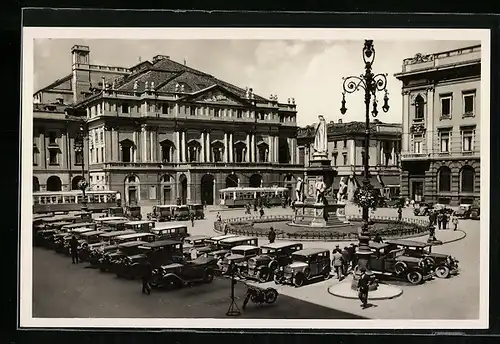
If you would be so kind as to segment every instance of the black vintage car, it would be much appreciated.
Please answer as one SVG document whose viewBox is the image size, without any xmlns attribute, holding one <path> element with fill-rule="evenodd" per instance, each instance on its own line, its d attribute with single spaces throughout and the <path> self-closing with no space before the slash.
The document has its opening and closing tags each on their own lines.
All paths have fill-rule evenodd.
<svg viewBox="0 0 500 344">
<path fill-rule="evenodd" d="M 112 250 L 116 250 L 118 246 L 115 239 L 120 236 L 135 233 L 133 230 L 122 230 L 124 231 L 102 232 L 99 237 L 101 241 L 88 245 L 87 250 L 89 251 L 87 260 L 91 265 L 93 267 L 97 267 L 100 258 L 102 258 L 104 253 Z"/>
<path fill-rule="evenodd" d="M 128 255 L 133 255 L 137 254 L 142 253 L 142 249 L 138 248 L 147 243 L 142 241 L 130 241 L 118 245 L 116 250 L 111 250 L 105 253 L 102 258 L 100 258 L 98 263 L 99 269 L 103 272 L 115 272 L 120 269 L 119 263 L 121 263 L 120 259 Z"/>
<path fill-rule="evenodd" d="M 277 242 L 261 246 L 261 254 L 251 258 L 247 261 L 247 270 L 240 270 L 241 277 L 252 279 L 255 279 L 263 283 L 272 280 L 276 270 L 293 262 L 291 256 L 294 252 L 304 249 L 302 243 L 286 242 Z"/>
<path fill-rule="evenodd" d="M 166 240 L 161 241 L 149 242 L 150 243 L 144 242 L 136 248 L 139 251 L 131 255 L 122 255 L 120 260 L 116 261 L 117 265 L 115 271 L 118 277 L 123 277 L 132 279 L 140 277 L 144 264 L 146 260 L 150 263 L 153 268 L 157 268 L 165 264 L 184 261 L 182 254 L 182 241 Z"/>
<path fill-rule="evenodd" d="M 153 276 L 151 282 L 152 287 L 171 289 L 184 286 L 188 284 L 200 282 L 206 283 L 210 283 L 213 281 L 216 265 L 215 259 L 210 257 L 200 257 L 200 258 L 182 263 L 172 263 L 161 266 L 153 270 Z"/>
<path fill-rule="evenodd" d="M 131 220 L 136 220 L 138 221 L 142 219 L 141 208 L 140 206 L 136 205 L 130 205 L 125 207 L 124 215 Z"/>
<path fill-rule="evenodd" d="M 432 245 L 427 243 L 409 240 L 390 240 L 385 242 L 387 244 L 391 246 L 387 249 L 390 251 L 400 248 L 404 248 L 404 255 L 412 257 L 421 258 L 425 259 L 430 268 L 434 270 L 436 277 L 441 278 L 447 278 L 450 276 L 458 273 L 458 260 L 450 255 L 432 252 L 431 251 Z"/>
<path fill-rule="evenodd" d="M 79 242 L 78 253 L 79 259 L 83 262 L 87 260 L 90 252 L 89 245 L 94 244 L 100 243 L 101 239 L 100 235 L 104 233 L 101 231 L 90 231 L 80 234 L 78 241 Z"/>
</svg>

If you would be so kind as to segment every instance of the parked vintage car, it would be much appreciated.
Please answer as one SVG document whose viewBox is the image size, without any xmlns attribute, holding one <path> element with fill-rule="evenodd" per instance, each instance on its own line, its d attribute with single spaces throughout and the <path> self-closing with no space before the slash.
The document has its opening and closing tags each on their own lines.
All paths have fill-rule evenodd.
<svg viewBox="0 0 500 344">
<path fill-rule="evenodd" d="M 173 218 L 175 221 L 189 220 L 190 218 L 190 208 L 186 205 L 181 205 L 179 206 L 174 207 Z"/>
<path fill-rule="evenodd" d="M 223 240 L 230 238 L 237 237 L 237 235 L 233 234 L 225 234 L 227 235 L 222 235 L 209 238 L 210 239 L 205 240 L 206 244 L 214 250 L 219 250 L 219 243 Z"/>
<path fill-rule="evenodd" d="M 206 244 L 206 240 L 210 238 L 209 236 L 201 235 L 194 235 L 196 236 L 191 236 L 184 239 L 183 250 L 183 254 L 185 258 L 190 259 L 196 256 L 196 258 L 203 254 L 211 252 L 213 250 L 208 246 Z"/>
<path fill-rule="evenodd" d="M 124 211 L 124 215 L 131 220 L 142 220 L 141 207 L 137 205 L 129 205 L 127 206 L 126 206 Z"/>
<path fill-rule="evenodd" d="M 154 207 L 153 205 L 152 213 L 148 213 L 147 216 L 148 220 L 152 220 L 160 222 L 172 220 L 174 215 L 174 209 L 178 206 L 174 205 L 155 205 Z"/>
<path fill-rule="evenodd" d="M 195 219 L 199 220 L 205 218 L 204 209 L 204 208 L 203 204 L 189 204 L 188 207 L 190 212 L 193 213 Z"/>
<path fill-rule="evenodd" d="M 155 242 L 145 243 L 138 247 L 140 251 L 135 254 L 121 256 L 117 262 L 115 271 L 118 277 L 122 277 L 130 279 L 140 278 L 144 265 L 147 260 L 153 268 L 157 268 L 163 265 L 185 261 L 182 257 L 182 241 L 164 240 Z"/>
<path fill-rule="evenodd" d="M 214 259 L 210 257 L 201 257 L 194 260 L 188 261 L 182 264 L 178 263 L 174 263 L 163 265 L 158 268 L 153 270 L 153 276 L 151 282 L 152 287 L 170 289 L 183 286 L 188 284 L 200 282 L 207 283 L 212 283 L 215 273 L 216 263 Z"/>
<path fill-rule="evenodd" d="M 273 279 L 275 271 L 280 268 L 292 263 L 292 253 L 303 249 L 303 244 L 292 242 L 276 242 L 261 246 L 261 254 L 249 259 L 248 262 L 246 271 L 241 269 L 240 274 L 242 278 L 255 279 L 263 283 Z"/>
<path fill-rule="evenodd" d="M 95 231 L 95 229 L 93 228 L 77 228 L 72 230 L 64 236 L 57 242 L 56 247 L 56 252 L 61 253 L 62 253 L 69 256 L 71 252 L 70 251 L 70 241 L 74 235 L 77 240 L 81 239 L 81 235 L 85 233 Z"/>
<path fill-rule="evenodd" d="M 460 204 L 458 209 L 455 212 L 455 216 L 459 217 L 457 218 L 467 219 L 470 217 L 472 205 L 470 204 Z"/>
<path fill-rule="evenodd" d="M 427 243 L 409 240 L 389 240 L 384 242 L 390 246 L 387 251 L 391 251 L 395 249 L 402 248 L 405 250 L 404 255 L 419 258 L 424 258 L 427 263 L 438 278 L 447 278 L 450 276 L 458 273 L 458 260 L 450 255 L 432 252 L 431 253 L 432 245 Z"/>
<path fill-rule="evenodd" d="M 222 270 L 222 274 L 230 274 L 234 271 L 230 270 L 232 266 L 237 269 L 233 272 L 240 274 L 240 270 L 242 271 L 246 270 L 246 261 L 251 258 L 256 256 L 260 253 L 260 249 L 258 246 L 248 245 L 240 245 L 231 248 L 230 253 L 225 256 L 223 260 Z"/>
<path fill-rule="evenodd" d="M 136 232 L 148 232 L 153 228 L 154 228 L 155 223 L 153 221 L 145 220 L 139 220 L 135 221 L 130 221 L 125 223 L 125 229 L 132 230 Z"/>
<path fill-rule="evenodd" d="M 370 247 L 372 251 L 372 255 L 370 259 L 370 267 L 372 272 L 378 277 L 383 277 L 391 279 L 398 279 L 405 280 L 415 285 L 423 282 L 432 278 L 432 268 L 429 264 L 429 261 L 424 258 L 413 257 L 405 255 L 405 249 L 403 248 L 399 249 L 386 243 L 380 243 L 370 242 Z"/>
<path fill-rule="evenodd" d="M 472 206 L 471 208 L 470 215 L 470 219 L 476 220 L 480 220 L 480 207 L 476 206 Z"/>
<path fill-rule="evenodd" d="M 100 258 L 102 258 L 104 253 L 113 250 L 117 250 L 118 246 L 115 239 L 123 235 L 131 234 L 136 233 L 132 230 L 123 230 L 125 231 L 103 232 L 99 236 L 101 241 L 87 246 L 89 251 L 87 260 L 88 260 L 92 267 L 97 267 Z"/>
<path fill-rule="evenodd" d="M 106 222 L 113 221 L 124 221 L 128 222 L 129 221 L 126 217 L 122 216 L 100 216 L 102 217 L 96 218 L 93 220 L 98 226 L 101 225 L 105 224 Z"/>
<path fill-rule="evenodd" d="M 100 235 L 104 232 L 100 231 L 89 231 L 91 232 L 87 232 L 80 234 L 80 238 L 78 240 L 79 245 L 78 249 L 78 253 L 79 259 L 83 262 L 87 260 L 90 252 L 90 248 L 89 245 L 94 244 L 101 243 L 101 239 Z"/>
<path fill-rule="evenodd" d="M 429 215 L 429 211 L 433 209 L 434 204 L 430 203 L 420 203 L 418 207 L 414 209 L 414 215 L 417 216 L 425 216 Z"/>
<path fill-rule="evenodd" d="M 321 277 L 326 280 L 330 277 L 331 266 L 330 251 L 326 249 L 312 248 L 308 248 L 292 253 L 292 263 L 280 268 L 275 273 L 274 278 L 275 284 L 292 284 L 297 287 L 304 285 L 307 282 L 318 277 Z"/>
<path fill-rule="evenodd" d="M 242 245 L 258 246 L 258 237 L 242 236 L 233 236 L 235 237 L 231 237 L 223 239 L 218 242 L 218 248 L 221 249 L 230 250 L 234 247 Z"/>
<path fill-rule="evenodd" d="M 147 233 L 141 232 L 143 233 L 138 233 L 134 232 L 134 233 L 122 235 L 114 238 L 114 241 L 119 244 L 134 241 L 151 242 L 155 241 L 156 237 L 153 233 Z"/>
<path fill-rule="evenodd" d="M 122 207 L 111 207 L 105 210 L 107 211 L 105 212 L 108 217 L 125 217 L 124 210 Z"/>
<path fill-rule="evenodd" d="M 140 248 L 143 244 L 147 244 L 147 242 L 139 241 L 130 241 L 124 243 L 118 244 L 115 250 L 110 250 L 103 254 L 102 258 L 99 259 L 98 263 L 99 269 L 103 272 L 113 272 L 117 270 L 117 266 L 121 257 L 129 255 L 133 255 L 142 253 L 142 250 Z"/>
<path fill-rule="evenodd" d="M 149 231 L 157 237 L 157 240 L 183 240 L 189 236 L 188 229 L 187 225 L 177 224 L 160 224 L 156 223 L 154 227 Z"/>
</svg>

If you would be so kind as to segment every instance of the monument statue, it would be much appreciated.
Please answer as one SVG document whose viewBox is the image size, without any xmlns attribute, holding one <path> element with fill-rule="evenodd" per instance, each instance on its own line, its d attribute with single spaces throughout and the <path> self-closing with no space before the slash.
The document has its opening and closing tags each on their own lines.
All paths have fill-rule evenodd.
<svg viewBox="0 0 500 344">
<path fill-rule="evenodd" d="M 315 185 L 316 193 L 316 203 L 320 204 L 318 203 L 324 204 L 324 198 L 326 189 L 326 185 L 323 180 L 323 177 L 321 177 L 316 181 Z"/>
<path fill-rule="evenodd" d="M 296 191 L 296 202 L 302 202 L 303 185 L 303 181 L 302 181 L 301 177 L 299 177 L 297 178 Z"/>
<path fill-rule="evenodd" d="M 344 199 L 347 192 L 347 185 L 345 182 L 345 181 L 344 177 L 341 177 L 339 184 L 339 190 L 337 194 L 337 201 L 339 202 L 343 200 Z"/>
<path fill-rule="evenodd" d="M 313 147 L 316 152 L 321 153 L 326 153 L 328 152 L 327 141 L 327 126 L 326 121 L 323 115 L 319 115 L 318 118 L 319 118 L 319 122 L 316 128 L 314 143 Z"/>
</svg>

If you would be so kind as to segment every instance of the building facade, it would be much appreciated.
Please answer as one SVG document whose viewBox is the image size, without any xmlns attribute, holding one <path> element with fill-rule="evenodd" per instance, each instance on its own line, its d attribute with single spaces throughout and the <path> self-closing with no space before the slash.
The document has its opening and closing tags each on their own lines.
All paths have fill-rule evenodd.
<svg viewBox="0 0 500 344">
<path fill-rule="evenodd" d="M 481 46 L 477 45 L 454 50 L 427 55 L 418 54 L 403 61 L 402 72 L 395 75 L 402 83 L 403 109 L 402 162 L 402 195 L 417 201 L 428 201 L 454 205 L 478 201 L 480 196 L 480 110 Z"/>
<path fill-rule="evenodd" d="M 337 192 L 340 180 L 343 176 L 348 186 L 348 199 L 351 200 L 357 187 L 361 184 L 363 177 L 363 171 L 365 123 L 361 122 L 353 122 L 343 123 L 339 121 L 338 123 L 330 122 L 327 127 L 329 157 L 331 161 L 331 165 L 336 174 L 333 184 L 334 192 Z M 380 189 L 381 194 L 389 198 L 399 195 L 400 177 L 401 125 L 384 123 L 376 120 L 370 125 L 371 133 L 369 155 L 370 182 L 375 188 Z M 308 166 L 314 152 L 313 147 L 315 132 L 314 125 L 299 129 L 298 136 L 298 163 Z"/>
<path fill-rule="evenodd" d="M 256 95 L 251 88 L 243 89 L 160 55 L 129 69 L 116 67 L 90 65 L 90 48 L 76 45 L 73 49 L 73 72 L 71 76 L 72 99 L 67 92 L 61 103 L 72 101 L 66 109 L 66 116 L 85 119 L 88 136 L 89 181 L 92 189 L 121 191 L 124 202 L 143 205 L 175 203 L 179 197 L 183 203 L 197 203 L 218 204 L 220 189 L 233 186 L 287 186 L 293 190 L 294 180 L 304 169 L 297 163 L 296 134 L 296 106 L 293 99 L 281 104 L 274 94 L 267 98 Z M 45 103 L 48 94 L 56 93 L 59 86 L 56 82 L 51 87 L 52 93 L 46 88 L 41 94 L 35 94 L 35 102 Z M 69 77 L 64 82 L 69 83 Z"/>
</svg>

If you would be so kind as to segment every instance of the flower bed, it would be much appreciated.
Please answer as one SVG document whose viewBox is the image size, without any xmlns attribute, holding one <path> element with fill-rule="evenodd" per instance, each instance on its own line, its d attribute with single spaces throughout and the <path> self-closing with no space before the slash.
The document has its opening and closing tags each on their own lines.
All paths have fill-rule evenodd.
<svg viewBox="0 0 500 344">
<path fill-rule="evenodd" d="M 383 217 L 373 217 L 375 224 L 369 227 L 369 232 L 372 237 L 377 233 L 384 238 L 398 238 L 425 235 L 428 231 L 426 222 L 418 219 L 404 219 L 399 222 L 397 218 Z M 255 217 L 228 219 L 214 223 L 214 229 L 218 232 L 223 232 L 225 223 L 227 226 L 227 232 L 231 234 L 250 236 L 266 237 L 269 232 L 269 228 L 260 228 L 253 225 L 257 223 L 281 222 L 292 219 L 290 217 L 280 216 L 270 217 Z M 307 240 L 330 241 L 353 241 L 358 239 L 358 232 L 350 232 L 331 230 L 322 230 L 314 229 L 288 232 L 274 227 L 277 237 L 293 240 L 299 240 L 303 239 Z M 352 216 L 348 219 L 354 223 L 363 221 L 360 217 Z M 381 228 L 380 224 L 385 225 Z"/>
</svg>

